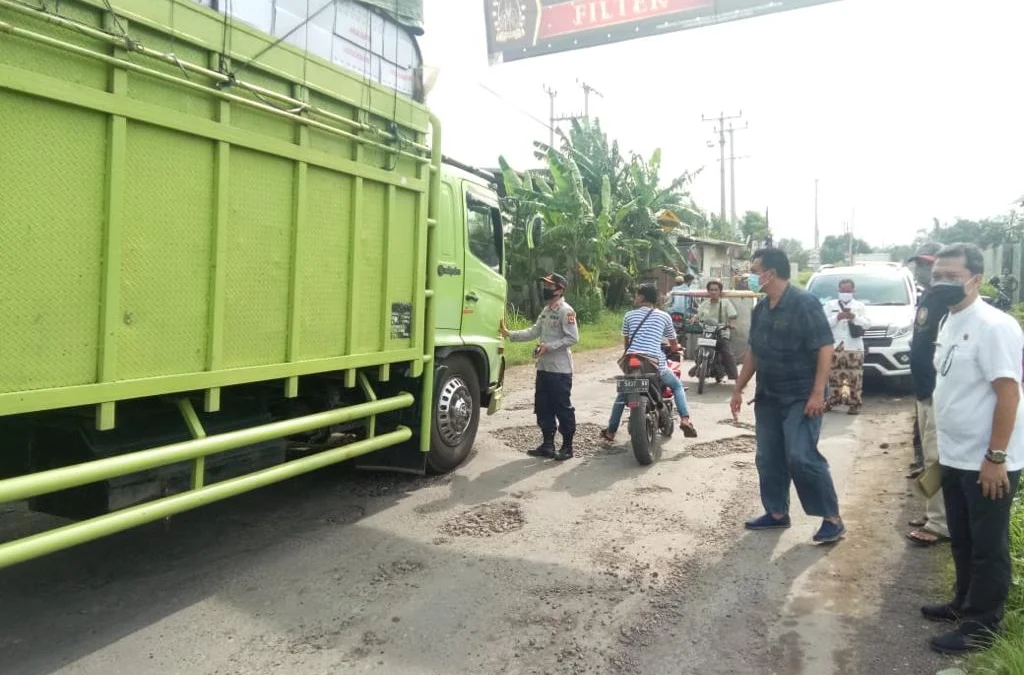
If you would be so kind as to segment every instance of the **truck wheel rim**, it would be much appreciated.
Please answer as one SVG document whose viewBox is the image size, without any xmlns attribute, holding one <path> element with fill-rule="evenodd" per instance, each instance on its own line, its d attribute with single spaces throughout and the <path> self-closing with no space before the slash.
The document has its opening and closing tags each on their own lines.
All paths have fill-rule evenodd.
<svg viewBox="0 0 1024 675">
<path fill-rule="evenodd" d="M 462 378 L 454 377 L 446 382 L 439 396 L 438 409 L 438 429 L 444 441 L 451 446 L 457 445 L 463 438 L 472 421 L 472 400 L 468 386 Z"/>
</svg>

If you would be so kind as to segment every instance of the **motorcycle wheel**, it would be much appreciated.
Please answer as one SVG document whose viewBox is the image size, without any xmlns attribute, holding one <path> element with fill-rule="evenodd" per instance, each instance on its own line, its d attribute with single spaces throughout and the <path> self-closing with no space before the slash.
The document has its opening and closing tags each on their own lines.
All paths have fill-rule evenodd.
<svg viewBox="0 0 1024 675">
<path fill-rule="evenodd" d="M 647 399 L 641 399 L 636 407 L 631 409 L 629 421 L 629 431 L 634 455 L 639 464 L 646 466 L 654 463 L 654 455 L 656 435 L 656 428 L 648 412 L 648 403 Z"/>
<path fill-rule="evenodd" d="M 698 390 L 698 395 L 703 394 L 705 389 L 705 383 L 709 373 L 709 357 L 705 354 L 701 353 L 699 356 L 699 362 L 697 368 Z"/>
<path fill-rule="evenodd" d="M 670 438 L 675 430 L 674 415 L 674 405 L 666 401 L 662 412 L 658 414 L 659 429 L 662 436 Z"/>
</svg>

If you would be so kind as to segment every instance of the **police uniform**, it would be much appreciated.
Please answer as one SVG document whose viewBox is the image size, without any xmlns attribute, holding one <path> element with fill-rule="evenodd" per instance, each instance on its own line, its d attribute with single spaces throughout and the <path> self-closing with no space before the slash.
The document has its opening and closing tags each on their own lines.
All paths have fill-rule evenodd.
<svg viewBox="0 0 1024 675">
<path fill-rule="evenodd" d="M 918 303 L 910 349 L 910 363 L 916 401 L 917 425 L 923 453 L 923 469 L 927 469 L 939 461 L 939 455 L 936 422 L 932 402 L 932 397 L 936 382 L 936 372 L 933 362 L 935 347 L 940 325 L 949 312 L 930 290 L 925 290 Z M 943 494 L 941 489 L 926 500 L 923 530 L 939 537 L 948 537 L 948 528 Z"/>
<path fill-rule="evenodd" d="M 571 348 L 580 339 L 574 310 L 562 297 L 546 306 L 533 326 L 528 329 L 510 332 L 509 339 L 514 342 L 525 342 L 535 340 L 546 347 L 545 353 L 536 359 L 535 412 L 543 437 L 543 444 L 531 454 L 542 456 L 553 456 L 556 425 L 562 436 L 563 442 L 559 458 L 572 457 L 572 444 L 576 426 L 574 409 L 571 402 L 572 377 L 573 367 Z M 549 275 L 544 281 L 565 287 L 565 279 L 558 275 Z"/>
</svg>

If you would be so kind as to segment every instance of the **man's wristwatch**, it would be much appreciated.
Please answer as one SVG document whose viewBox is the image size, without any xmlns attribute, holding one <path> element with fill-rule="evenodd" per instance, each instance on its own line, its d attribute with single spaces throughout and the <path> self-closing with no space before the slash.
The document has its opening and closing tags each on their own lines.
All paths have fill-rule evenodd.
<svg viewBox="0 0 1024 675">
<path fill-rule="evenodd" d="M 990 462 L 996 464 L 1001 464 L 1005 463 L 1007 454 L 1005 451 L 997 450 L 993 450 L 989 449 L 985 456 L 985 459 Z"/>
</svg>

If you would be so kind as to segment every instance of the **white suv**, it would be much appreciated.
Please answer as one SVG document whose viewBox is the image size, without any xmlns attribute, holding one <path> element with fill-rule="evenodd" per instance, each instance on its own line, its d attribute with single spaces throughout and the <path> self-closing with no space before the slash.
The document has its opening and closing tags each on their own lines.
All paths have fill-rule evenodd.
<svg viewBox="0 0 1024 675">
<path fill-rule="evenodd" d="M 917 288 L 911 271 L 905 267 L 885 265 L 857 265 L 845 267 L 834 267 L 822 270 L 809 279 L 806 289 L 824 303 L 837 297 L 839 281 L 850 278 L 855 284 L 855 298 L 866 305 L 869 324 L 864 336 L 865 352 L 864 371 L 888 378 L 901 378 L 901 385 L 910 381 L 910 343 L 916 311 Z"/>
</svg>

